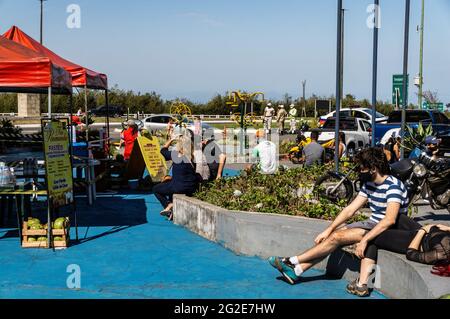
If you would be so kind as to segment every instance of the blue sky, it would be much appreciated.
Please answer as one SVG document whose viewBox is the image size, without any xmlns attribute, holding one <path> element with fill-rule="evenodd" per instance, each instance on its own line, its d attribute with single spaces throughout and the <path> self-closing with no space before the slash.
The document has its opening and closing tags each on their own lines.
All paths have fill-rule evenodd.
<svg viewBox="0 0 450 319">
<path fill-rule="evenodd" d="M 109 75 L 110 85 L 118 84 L 122 88 L 144 92 L 156 91 L 165 98 L 184 97 L 204 102 L 216 93 L 232 90 L 265 91 L 269 97 L 278 98 L 287 92 L 297 98 L 303 78 L 308 81 L 307 94 L 332 95 L 335 91 L 336 0 L 250 0 L 246 1 L 226 0 L 131 0 L 125 1 L 89 0 L 49 0 L 45 5 L 45 20 L 44 41 L 49 48 L 69 59 Z M 372 31 L 366 25 L 368 14 L 365 10 L 372 0 L 344 0 L 346 19 L 345 93 L 353 93 L 359 98 L 371 98 Z M 427 10 L 425 48 L 425 89 L 436 91 L 443 102 L 450 103 L 450 0 L 426 0 Z M 379 99 L 388 100 L 391 96 L 392 74 L 402 72 L 403 42 L 404 0 L 381 0 L 382 23 L 380 32 Z M 12 25 L 16 25 L 35 38 L 39 39 L 39 2 L 35 0 L 0 0 L 0 29 L 3 33 Z M 419 36 L 415 29 L 420 20 L 420 0 L 412 0 L 409 72 L 413 77 L 418 73 L 419 55 Z M 73 3 L 81 5 L 81 29 L 66 28 L 67 6 Z M 410 101 L 416 102 L 415 89 L 411 82 Z"/>
</svg>

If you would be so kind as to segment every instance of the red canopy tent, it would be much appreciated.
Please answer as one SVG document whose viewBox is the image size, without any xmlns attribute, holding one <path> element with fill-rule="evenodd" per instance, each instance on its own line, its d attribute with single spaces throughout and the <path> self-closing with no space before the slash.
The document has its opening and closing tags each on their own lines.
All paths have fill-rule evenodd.
<svg viewBox="0 0 450 319">
<path fill-rule="evenodd" d="M 47 57 L 12 41 L 0 36 L 0 91 L 4 92 L 33 93 L 42 93 L 47 92 L 49 88 L 55 93 L 67 94 L 71 94 L 72 88 L 71 81 L 72 83 L 71 75 L 62 68 L 56 65 Z"/>
<path fill-rule="evenodd" d="M 63 58 L 39 43 L 16 26 L 12 26 L 3 36 L 47 57 L 55 64 L 63 68 L 72 75 L 72 87 L 80 87 L 85 89 L 85 100 L 86 116 L 88 112 L 87 107 L 87 89 L 96 89 L 105 91 L 105 103 L 109 111 L 108 94 L 108 89 L 107 76 L 104 74 L 96 72 L 69 61 Z M 110 135 L 109 112 L 107 111 L 107 131 L 108 145 Z M 85 134 L 88 138 L 88 129 Z M 72 118 L 72 108 L 70 111 Z M 72 107 L 72 101 L 71 104 L 71 109 Z"/>
<path fill-rule="evenodd" d="M 71 62 L 61 57 L 45 47 L 17 27 L 13 25 L 3 36 L 47 57 L 55 64 L 63 68 L 72 74 L 72 87 L 85 87 L 90 89 L 108 90 L 107 77 L 105 74 L 98 73 Z"/>
</svg>

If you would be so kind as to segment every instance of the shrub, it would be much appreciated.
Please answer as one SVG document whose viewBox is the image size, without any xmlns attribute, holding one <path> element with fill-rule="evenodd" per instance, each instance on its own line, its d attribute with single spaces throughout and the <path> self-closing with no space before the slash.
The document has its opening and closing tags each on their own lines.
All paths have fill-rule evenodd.
<svg viewBox="0 0 450 319">
<path fill-rule="evenodd" d="M 331 168 L 328 166 L 317 166 L 310 168 L 294 168 L 289 170 L 281 168 L 277 174 L 273 175 L 263 175 L 254 169 L 250 171 L 243 171 L 240 176 L 213 182 L 205 186 L 198 192 L 194 196 L 199 199 L 212 204 L 226 209 L 240 211 L 281 214 L 295 216 L 301 216 L 319 219 L 332 220 L 339 214 L 345 204 L 342 202 L 337 205 L 330 202 L 325 199 L 317 199 L 313 193 L 313 187 L 316 180 L 327 171 Z"/>
</svg>

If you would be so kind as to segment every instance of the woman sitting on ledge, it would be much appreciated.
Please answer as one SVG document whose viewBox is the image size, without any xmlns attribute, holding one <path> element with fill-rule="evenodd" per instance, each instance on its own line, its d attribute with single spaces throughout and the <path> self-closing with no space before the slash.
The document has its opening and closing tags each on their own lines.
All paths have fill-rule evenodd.
<svg viewBox="0 0 450 319">
<path fill-rule="evenodd" d="M 190 138 L 186 136 L 182 136 L 175 140 L 171 139 L 165 144 L 161 150 L 161 153 L 167 161 L 173 161 L 172 172 L 172 178 L 168 181 L 157 185 L 153 187 L 153 192 L 164 208 L 164 210 L 160 214 L 167 217 L 171 220 L 173 219 L 173 214 L 172 210 L 173 206 L 173 194 L 182 194 L 190 196 L 197 190 L 198 184 L 198 180 L 195 167 L 193 163 L 193 144 Z M 175 151 L 169 151 L 169 147 L 175 142 L 177 142 Z"/>
<path fill-rule="evenodd" d="M 424 227 L 405 216 L 400 221 L 400 225 L 399 229 L 391 229 L 386 231 L 376 238 L 367 248 L 366 253 L 356 252 L 357 256 L 362 259 L 361 266 L 361 272 L 359 280 L 352 283 L 347 287 L 348 292 L 354 294 L 362 296 L 363 292 L 362 287 L 366 287 L 373 268 L 378 258 L 378 249 L 382 249 L 401 254 L 406 255 L 407 259 L 414 262 L 430 265 L 434 265 L 432 273 L 441 276 L 450 276 L 450 227 L 443 225 L 428 225 Z"/>
</svg>

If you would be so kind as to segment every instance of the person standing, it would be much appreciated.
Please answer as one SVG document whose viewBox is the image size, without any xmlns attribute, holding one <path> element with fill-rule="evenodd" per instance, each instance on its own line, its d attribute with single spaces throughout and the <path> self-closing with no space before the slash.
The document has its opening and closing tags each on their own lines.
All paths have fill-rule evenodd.
<svg viewBox="0 0 450 319">
<path fill-rule="evenodd" d="M 285 130 L 285 122 L 288 115 L 287 111 L 285 109 L 284 105 L 280 105 L 279 108 L 277 116 L 278 129 L 278 133 L 281 135 L 283 135 Z"/>
<path fill-rule="evenodd" d="M 128 127 L 122 134 L 121 140 L 122 138 L 121 145 L 125 146 L 124 156 L 124 160 L 127 161 L 130 159 L 134 146 L 135 142 L 139 135 L 139 132 L 138 127 L 135 121 L 130 119 L 127 123 L 127 127 Z"/>
<path fill-rule="evenodd" d="M 272 106 L 272 103 L 268 103 L 268 104 L 264 111 L 264 125 L 265 133 L 267 134 L 271 134 L 271 131 L 273 118 L 275 115 L 275 110 Z"/>
<path fill-rule="evenodd" d="M 294 104 L 291 104 L 290 107 L 289 114 L 291 118 L 290 121 L 290 134 L 296 134 L 297 128 L 297 123 L 296 119 L 297 115 L 297 109 L 296 109 Z"/>
<path fill-rule="evenodd" d="M 167 138 L 168 140 L 173 139 L 174 135 L 175 122 L 173 118 L 170 118 L 168 123 L 167 126 Z"/>
<path fill-rule="evenodd" d="M 297 122 L 295 118 L 293 116 L 290 120 L 290 134 L 296 134 L 297 128 Z"/>
</svg>

